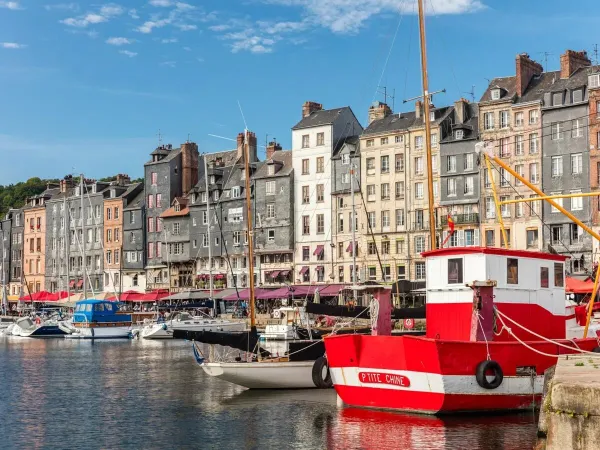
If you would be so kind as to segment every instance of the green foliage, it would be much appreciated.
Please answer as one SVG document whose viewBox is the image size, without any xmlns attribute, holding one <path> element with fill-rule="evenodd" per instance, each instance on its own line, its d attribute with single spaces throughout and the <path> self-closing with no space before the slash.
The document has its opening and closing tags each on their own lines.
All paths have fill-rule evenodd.
<svg viewBox="0 0 600 450">
<path fill-rule="evenodd" d="M 26 198 L 41 194 L 46 189 L 47 183 L 57 183 L 60 181 L 55 179 L 47 180 L 34 177 L 25 182 L 21 182 L 5 186 L 0 185 L 0 216 L 3 217 L 10 208 L 20 208 L 25 204 Z"/>
</svg>

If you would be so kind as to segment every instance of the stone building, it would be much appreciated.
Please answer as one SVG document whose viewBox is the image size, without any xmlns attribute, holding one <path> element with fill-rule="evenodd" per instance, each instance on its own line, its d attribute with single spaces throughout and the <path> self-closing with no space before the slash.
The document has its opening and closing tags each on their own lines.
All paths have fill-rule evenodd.
<svg viewBox="0 0 600 450">
<path fill-rule="evenodd" d="M 181 197 L 192 189 L 198 181 L 198 146 L 192 142 L 186 142 L 179 148 L 173 149 L 171 145 L 161 145 L 151 153 L 151 160 L 144 165 L 144 189 L 146 201 L 146 238 L 147 252 L 146 256 L 147 284 L 148 289 L 169 288 L 169 281 L 166 260 L 162 254 L 164 238 L 164 234 L 160 215 L 171 207 L 173 200 L 177 197 Z"/>
<path fill-rule="evenodd" d="M 586 53 L 567 50 L 561 57 L 561 71 L 552 73 L 552 81 L 545 84 L 543 88 L 543 105 L 542 109 L 543 127 L 543 189 L 546 194 L 573 194 L 590 192 L 590 146 L 594 141 L 590 140 L 588 127 L 589 107 L 588 84 L 591 71 L 591 63 Z M 568 271 L 572 274 L 581 274 L 592 268 L 592 238 L 577 225 L 547 202 L 544 203 L 544 222 L 549 226 L 544 228 L 544 241 L 551 246 L 554 251 L 571 257 L 567 264 Z M 580 220 L 589 225 L 592 214 L 591 197 L 574 197 L 554 200 Z"/>
<path fill-rule="evenodd" d="M 459 99 L 453 107 L 450 118 L 452 125 L 452 132 L 447 134 L 440 144 L 440 185 L 441 191 L 439 216 L 442 227 L 442 243 L 446 240 L 448 233 L 448 215 L 452 218 L 455 225 L 455 230 L 448 239 L 446 247 L 461 246 L 480 246 L 479 214 L 480 209 L 480 171 L 479 156 L 475 150 L 475 145 L 478 141 L 479 130 L 478 125 L 479 114 L 477 104 L 470 103 L 464 99 Z"/>
<path fill-rule="evenodd" d="M 146 291 L 146 273 L 145 269 L 146 263 L 146 243 L 145 239 L 146 235 L 145 230 L 146 219 L 145 210 L 145 193 L 142 185 L 138 194 L 124 205 L 123 215 L 122 270 L 122 274 L 121 279 L 123 292 L 131 290 L 142 292 Z"/>
<path fill-rule="evenodd" d="M 292 156 L 294 175 L 295 268 L 294 281 L 298 283 L 321 283 L 330 282 L 335 278 L 334 253 L 335 248 L 332 218 L 332 176 L 331 159 L 338 147 L 342 145 L 346 138 L 360 134 L 363 129 L 349 106 L 324 111 L 322 105 L 314 102 L 305 102 L 302 109 L 302 118 L 292 129 Z"/>
<path fill-rule="evenodd" d="M 172 201 L 172 206 L 160 215 L 160 219 L 162 220 L 164 237 L 163 242 L 163 258 L 167 266 L 169 289 L 171 291 L 178 291 L 194 287 L 195 269 L 195 262 L 192 258 L 192 243 L 190 239 L 190 210 L 188 204 L 189 202 L 187 197 L 177 197 Z"/>
<path fill-rule="evenodd" d="M 0 220 L 0 296 L 3 288 L 6 288 L 7 295 L 9 291 L 11 256 L 11 247 L 12 221 L 10 216 L 8 213 L 4 219 Z"/>
<path fill-rule="evenodd" d="M 588 80 L 588 102 L 589 114 L 588 119 L 589 127 L 588 131 L 590 155 L 590 188 L 592 192 L 600 192 L 600 67 L 596 66 L 589 69 Z M 600 234 L 600 196 L 591 198 L 592 222 L 594 231 Z M 593 239 L 593 260 L 598 261 L 600 254 L 600 241 Z"/>
<path fill-rule="evenodd" d="M 17 296 L 21 295 L 23 286 L 22 282 L 23 270 L 23 245 L 24 223 L 24 218 L 23 209 L 10 209 L 6 217 L 11 219 L 11 249 L 10 266 L 9 289 L 10 296 Z"/>
</svg>

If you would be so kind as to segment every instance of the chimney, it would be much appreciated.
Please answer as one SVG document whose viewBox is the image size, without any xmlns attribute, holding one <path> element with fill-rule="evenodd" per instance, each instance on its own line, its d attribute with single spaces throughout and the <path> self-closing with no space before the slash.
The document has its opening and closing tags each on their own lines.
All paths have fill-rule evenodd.
<svg viewBox="0 0 600 450">
<path fill-rule="evenodd" d="M 516 56 L 516 92 L 519 97 L 521 97 L 525 91 L 534 75 L 540 75 L 543 71 L 543 67 L 538 63 L 530 58 L 527 53 L 522 53 Z"/>
<path fill-rule="evenodd" d="M 462 124 L 468 119 L 467 115 L 469 102 L 464 98 L 462 98 L 454 103 L 455 107 L 455 115 L 457 124 Z"/>
<path fill-rule="evenodd" d="M 586 51 L 581 51 L 579 52 L 571 50 L 567 50 L 564 54 L 560 56 L 561 74 L 561 79 L 566 79 L 570 77 L 576 70 L 582 67 L 586 67 L 591 65 L 591 62 L 588 57 Z"/>
<path fill-rule="evenodd" d="M 369 107 L 368 116 L 368 124 L 370 124 L 376 120 L 382 119 L 393 113 L 386 103 L 376 102 Z"/>
<path fill-rule="evenodd" d="M 126 174 L 117 174 L 116 177 L 116 184 L 119 186 L 124 186 L 130 184 L 130 177 Z"/>
<path fill-rule="evenodd" d="M 306 101 L 303 105 L 302 110 L 302 117 L 304 118 L 310 116 L 313 112 L 322 110 L 323 108 L 322 104 L 310 101 Z"/>
<path fill-rule="evenodd" d="M 250 156 L 249 161 L 250 163 L 258 161 L 257 154 L 257 140 L 254 132 L 248 131 L 249 149 L 249 154 Z M 237 157 L 238 161 L 243 162 L 244 158 L 245 151 L 244 147 L 245 133 L 239 133 L 237 139 Z"/>
<path fill-rule="evenodd" d="M 187 194 L 198 182 L 198 169 L 199 153 L 197 144 L 192 142 L 187 142 L 181 145 L 181 152 L 182 178 L 181 185 L 183 194 Z"/>
<path fill-rule="evenodd" d="M 268 160 L 272 159 L 273 154 L 275 151 L 279 151 L 282 150 L 282 146 L 276 142 L 274 141 L 270 141 L 266 149 L 266 159 Z"/>
<path fill-rule="evenodd" d="M 415 104 L 415 117 L 418 119 L 422 117 L 422 109 L 423 105 L 422 101 L 418 100 Z"/>
</svg>

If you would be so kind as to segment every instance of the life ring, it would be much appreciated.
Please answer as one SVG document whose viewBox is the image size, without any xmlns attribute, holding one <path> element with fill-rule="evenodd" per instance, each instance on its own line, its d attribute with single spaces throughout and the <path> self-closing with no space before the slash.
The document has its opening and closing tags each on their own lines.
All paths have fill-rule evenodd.
<svg viewBox="0 0 600 450">
<path fill-rule="evenodd" d="M 275 319 L 279 319 L 281 316 L 281 314 L 279 310 L 275 310 L 273 313 L 273 318 Z"/>
<path fill-rule="evenodd" d="M 479 363 L 476 369 L 476 381 L 482 388 L 487 389 L 494 389 L 498 388 L 501 384 L 503 380 L 503 372 L 500 366 L 496 361 L 490 360 L 486 360 Z M 492 381 L 488 381 L 486 374 L 491 371 L 493 373 L 494 377 Z"/>
<path fill-rule="evenodd" d="M 326 358 L 321 356 L 315 360 L 312 370 L 312 376 L 313 382 L 317 388 L 324 389 L 333 387 L 331 376 Z"/>
</svg>

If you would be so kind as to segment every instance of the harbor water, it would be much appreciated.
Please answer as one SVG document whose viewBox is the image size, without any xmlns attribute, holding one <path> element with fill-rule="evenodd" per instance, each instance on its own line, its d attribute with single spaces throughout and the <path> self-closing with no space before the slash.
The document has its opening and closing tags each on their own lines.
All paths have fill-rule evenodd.
<svg viewBox="0 0 600 450">
<path fill-rule="evenodd" d="M 0 338 L 0 441 L 3 449 L 320 449 L 494 449 L 511 450 L 532 448 L 535 442 L 537 420 L 532 413 L 494 417 L 468 416 L 445 418 L 400 414 L 351 408 L 337 408 L 334 390 L 280 391 L 257 392 L 245 390 L 205 375 L 192 358 L 191 343 L 182 341 L 86 341 L 55 339 Z"/>
</svg>

